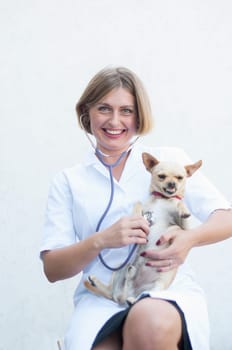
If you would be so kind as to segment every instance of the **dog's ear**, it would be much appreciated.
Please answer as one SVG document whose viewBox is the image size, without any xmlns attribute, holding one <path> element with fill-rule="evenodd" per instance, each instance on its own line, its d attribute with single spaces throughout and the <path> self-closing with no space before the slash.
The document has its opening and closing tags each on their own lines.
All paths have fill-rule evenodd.
<svg viewBox="0 0 232 350">
<path fill-rule="evenodd" d="M 202 160 L 200 160 L 195 163 L 191 165 L 186 165 L 185 167 L 187 175 L 187 177 L 193 176 L 192 175 L 196 170 L 200 168 L 202 164 Z"/>
<path fill-rule="evenodd" d="M 148 153 L 144 152 L 143 154 L 142 152 L 142 158 L 145 166 L 147 170 L 151 172 L 152 168 L 158 164 L 159 162 L 155 157 Z"/>
</svg>

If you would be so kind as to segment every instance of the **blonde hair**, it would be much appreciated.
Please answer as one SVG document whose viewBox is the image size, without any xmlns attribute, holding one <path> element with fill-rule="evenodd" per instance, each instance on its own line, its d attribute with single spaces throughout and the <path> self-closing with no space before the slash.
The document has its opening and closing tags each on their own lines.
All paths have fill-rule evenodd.
<svg viewBox="0 0 232 350">
<path fill-rule="evenodd" d="M 134 96 L 135 100 L 137 115 L 137 135 L 142 135 L 151 131 L 153 124 L 151 109 L 149 99 L 144 87 L 141 81 L 134 72 L 124 67 L 110 68 L 106 67 L 96 74 L 90 81 L 76 105 L 76 109 L 79 125 L 88 133 L 92 134 L 91 129 L 90 120 L 88 112 L 90 108 L 94 105 L 106 95 L 115 88 L 121 87 L 126 89 Z"/>
</svg>

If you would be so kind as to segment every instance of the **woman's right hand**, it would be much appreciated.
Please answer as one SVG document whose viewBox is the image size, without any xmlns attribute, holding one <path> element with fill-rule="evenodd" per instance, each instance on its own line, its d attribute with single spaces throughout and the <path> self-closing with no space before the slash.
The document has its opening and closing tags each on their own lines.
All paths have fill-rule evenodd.
<svg viewBox="0 0 232 350">
<path fill-rule="evenodd" d="M 133 215 L 122 218 L 109 227 L 101 231 L 97 232 L 85 239 L 69 246 L 48 251 L 43 252 L 42 256 L 44 264 L 44 270 L 47 277 L 50 282 L 54 282 L 60 280 L 72 277 L 83 270 L 83 268 L 93 260 L 99 254 L 102 249 L 109 248 L 117 248 L 132 244 L 143 244 L 147 242 L 147 236 L 149 232 L 149 226 L 147 221 L 140 215 Z"/>
<path fill-rule="evenodd" d="M 149 232 L 149 225 L 147 221 L 143 216 L 139 215 L 133 215 L 129 216 L 123 217 L 109 227 L 99 232 L 98 236 L 99 242 L 101 249 L 110 248 L 119 248 L 131 244 L 143 244 L 147 243 L 147 236 Z"/>
</svg>

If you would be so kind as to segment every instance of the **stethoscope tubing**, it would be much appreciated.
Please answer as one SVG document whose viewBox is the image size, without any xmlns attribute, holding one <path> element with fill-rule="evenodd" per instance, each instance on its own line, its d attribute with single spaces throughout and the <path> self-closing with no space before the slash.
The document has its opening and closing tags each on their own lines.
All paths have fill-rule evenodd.
<svg viewBox="0 0 232 350">
<path fill-rule="evenodd" d="M 110 188 L 111 186 L 110 198 L 105 210 L 100 218 L 96 227 L 96 232 L 98 232 L 99 231 L 103 221 L 105 218 L 111 207 L 113 201 L 114 195 L 114 185 L 113 172 L 113 168 L 118 165 L 121 161 L 127 154 L 131 148 L 130 148 L 126 151 L 123 152 L 114 163 L 110 164 L 104 162 L 101 152 L 96 148 L 95 151 L 101 163 L 108 168 L 110 177 Z M 127 265 L 135 251 L 137 244 L 134 244 L 126 259 L 119 266 L 115 267 L 113 267 L 106 263 L 101 253 L 98 254 L 99 259 L 103 265 L 103 266 L 112 271 L 117 271 L 123 268 Z"/>
</svg>

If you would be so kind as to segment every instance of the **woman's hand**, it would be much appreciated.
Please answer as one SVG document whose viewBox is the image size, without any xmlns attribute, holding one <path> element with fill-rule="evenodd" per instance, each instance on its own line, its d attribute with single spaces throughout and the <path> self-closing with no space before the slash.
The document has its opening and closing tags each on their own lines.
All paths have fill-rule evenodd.
<svg viewBox="0 0 232 350">
<path fill-rule="evenodd" d="M 125 246 L 131 244 L 147 244 L 147 236 L 149 232 L 149 225 L 146 219 L 139 215 L 133 215 L 131 216 L 123 217 L 116 222 L 111 226 L 99 232 L 97 239 L 99 240 L 99 244 L 101 247 L 101 249 L 110 248 L 117 248 Z"/>
<path fill-rule="evenodd" d="M 157 243 L 158 246 L 162 246 L 162 244 L 170 242 L 170 246 L 161 250 L 150 250 L 144 251 L 141 255 L 148 259 L 146 265 L 156 267 L 160 271 L 168 271 L 181 265 L 185 260 L 191 248 L 194 247 L 215 243 L 231 237 L 232 227 L 232 209 L 218 209 L 212 213 L 204 223 L 196 227 L 189 230 L 174 229 L 163 234 Z"/>
<path fill-rule="evenodd" d="M 140 255 L 148 259 L 145 265 L 157 268 L 157 271 L 162 272 L 168 271 L 179 266 L 179 265 L 183 264 L 192 246 L 190 238 L 190 235 L 188 235 L 188 230 L 177 229 L 168 231 L 162 235 L 156 244 L 160 247 L 164 244 L 171 243 L 168 247 L 160 250 L 152 249 L 145 251 Z"/>
</svg>

